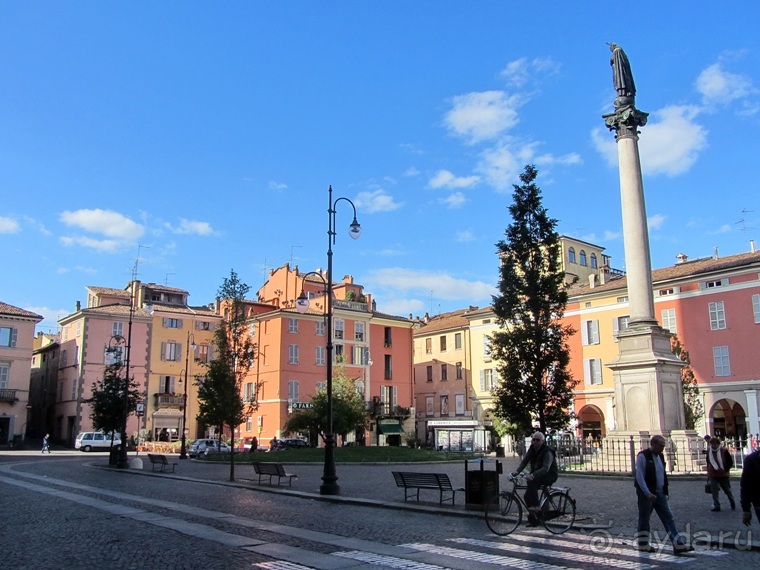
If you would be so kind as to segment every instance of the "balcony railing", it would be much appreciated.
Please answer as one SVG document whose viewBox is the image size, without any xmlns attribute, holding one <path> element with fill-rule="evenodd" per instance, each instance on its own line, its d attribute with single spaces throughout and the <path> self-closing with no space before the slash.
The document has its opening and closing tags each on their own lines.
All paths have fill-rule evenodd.
<svg viewBox="0 0 760 570">
<path fill-rule="evenodd" d="M 155 393 L 155 399 L 156 407 L 182 407 L 184 402 L 184 397 L 182 396 L 173 395 L 162 393 Z"/>
<path fill-rule="evenodd" d="M 17 389 L 0 389 L 0 402 L 7 402 L 14 403 L 19 400 L 16 395 Z"/>
<path fill-rule="evenodd" d="M 349 301 L 334 299 L 332 304 L 334 308 L 339 308 L 352 310 L 359 311 L 368 312 L 368 307 L 367 303 L 358 302 L 354 301 Z"/>
</svg>

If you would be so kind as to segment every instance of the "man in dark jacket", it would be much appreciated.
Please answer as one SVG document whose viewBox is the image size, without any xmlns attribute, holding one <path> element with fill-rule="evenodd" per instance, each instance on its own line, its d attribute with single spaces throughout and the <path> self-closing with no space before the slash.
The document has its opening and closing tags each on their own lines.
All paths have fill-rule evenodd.
<svg viewBox="0 0 760 570">
<path fill-rule="evenodd" d="M 652 510 L 656 511 L 672 542 L 674 554 L 679 554 L 693 550 L 691 545 L 686 544 L 682 536 L 677 531 L 673 515 L 670 509 L 668 499 L 668 481 L 666 472 L 665 461 L 662 454 L 667 442 L 662 435 L 654 435 L 650 441 L 650 447 L 640 452 L 637 456 L 635 467 L 635 485 L 638 501 L 638 521 L 637 528 L 638 550 L 646 552 L 654 552 L 655 548 L 650 543 L 650 521 Z"/>
<path fill-rule="evenodd" d="M 516 470 L 511 475 L 515 476 L 522 471 L 529 463 L 532 471 L 526 476 L 527 488 L 524 497 L 529 510 L 528 517 L 528 526 L 537 526 L 537 520 L 534 512 L 538 510 L 539 506 L 538 490 L 543 486 L 552 484 L 558 479 L 558 470 L 554 450 L 545 444 L 545 437 L 541 432 L 537 432 L 532 435 L 530 447 Z"/>
<path fill-rule="evenodd" d="M 756 515 L 760 521 L 760 450 L 756 450 L 744 458 L 743 466 L 740 484 L 740 502 L 743 513 L 743 523 L 749 527 L 752 518 L 751 507 L 754 506 Z"/>
</svg>

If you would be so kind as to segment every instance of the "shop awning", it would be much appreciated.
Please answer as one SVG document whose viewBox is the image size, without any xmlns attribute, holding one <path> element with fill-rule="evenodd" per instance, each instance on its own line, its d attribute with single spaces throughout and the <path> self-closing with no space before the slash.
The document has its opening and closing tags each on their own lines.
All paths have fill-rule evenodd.
<svg viewBox="0 0 760 570">
<path fill-rule="evenodd" d="M 401 434 L 405 433 L 400 420 L 382 420 L 378 422 L 378 429 L 381 434 L 386 435 L 397 434 Z"/>
</svg>

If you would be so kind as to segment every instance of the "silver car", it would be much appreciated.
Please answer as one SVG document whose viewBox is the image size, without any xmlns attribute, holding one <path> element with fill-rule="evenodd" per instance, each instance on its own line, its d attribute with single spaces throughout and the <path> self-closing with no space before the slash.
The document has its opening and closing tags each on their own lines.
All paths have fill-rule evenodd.
<svg viewBox="0 0 760 570">
<path fill-rule="evenodd" d="M 190 458 L 197 458 L 203 455 L 204 456 L 217 453 L 230 453 L 231 451 L 230 447 L 225 443 L 214 439 L 198 439 L 191 443 L 188 450 L 188 454 Z"/>
</svg>

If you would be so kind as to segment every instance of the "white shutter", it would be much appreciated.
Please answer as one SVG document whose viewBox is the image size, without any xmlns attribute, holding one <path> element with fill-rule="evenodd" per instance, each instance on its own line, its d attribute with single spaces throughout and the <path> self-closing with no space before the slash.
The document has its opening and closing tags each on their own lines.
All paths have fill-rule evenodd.
<svg viewBox="0 0 760 570">
<path fill-rule="evenodd" d="M 166 344 L 167 343 L 163 342 L 161 344 L 161 353 L 160 357 L 161 361 L 166 361 Z"/>
<path fill-rule="evenodd" d="M 587 346 L 585 345 L 589 345 L 589 336 L 588 332 L 589 326 L 590 321 L 583 321 L 582 324 L 581 328 L 582 338 L 582 345 Z"/>
<path fill-rule="evenodd" d="M 183 319 L 177 319 L 177 328 L 183 328 Z"/>
<path fill-rule="evenodd" d="M 584 384 L 590 385 L 592 380 L 591 377 L 591 368 L 590 359 L 584 359 L 583 362 L 584 380 Z"/>
<path fill-rule="evenodd" d="M 11 330 L 10 347 L 16 347 L 17 343 L 18 333 L 18 329 L 16 328 L 12 328 Z"/>
<path fill-rule="evenodd" d="M 485 383 L 485 373 L 484 369 L 479 371 L 480 381 L 480 387 L 481 391 L 485 391 L 486 390 Z"/>
<path fill-rule="evenodd" d="M 599 344 L 600 340 L 599 335 L 599 321 L 595 319 L 591 321 L 591 335 L 590 342 L 593 344 Z"/>
</svg>

